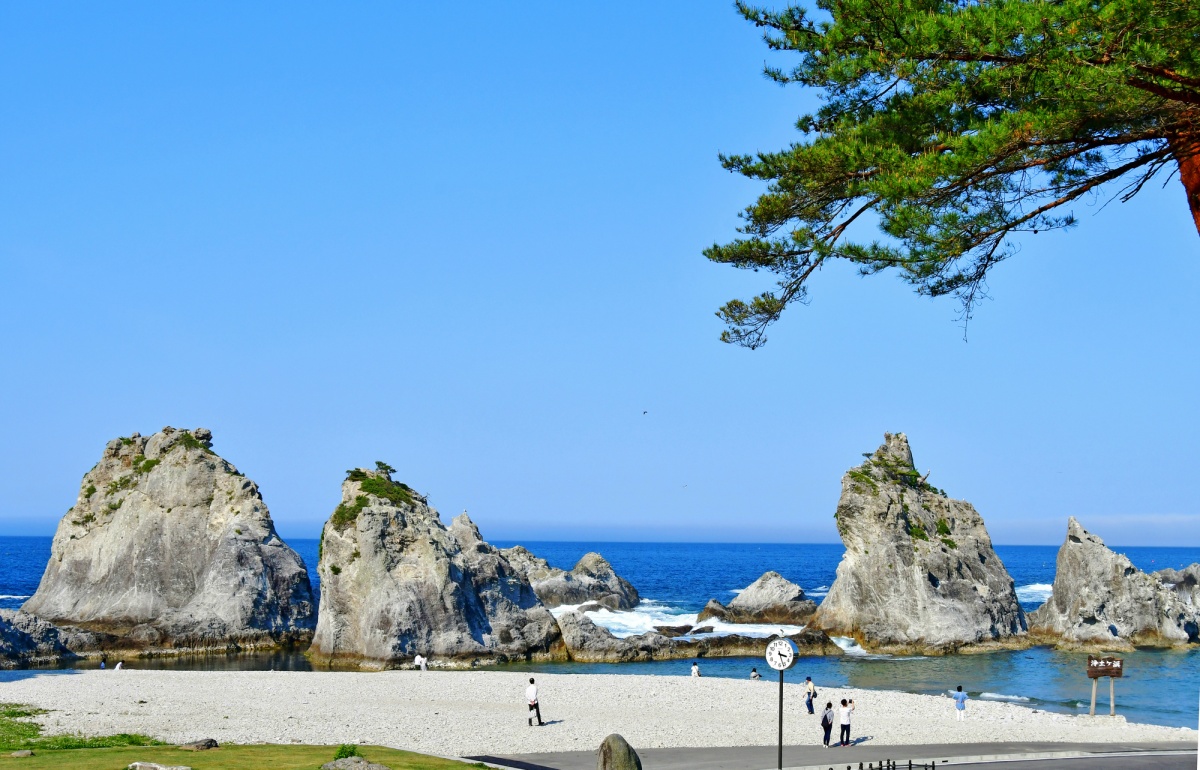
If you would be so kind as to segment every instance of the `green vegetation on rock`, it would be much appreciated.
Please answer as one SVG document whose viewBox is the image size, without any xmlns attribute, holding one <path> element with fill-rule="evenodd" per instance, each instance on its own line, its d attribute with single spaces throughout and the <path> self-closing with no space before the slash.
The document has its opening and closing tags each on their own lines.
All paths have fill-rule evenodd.
<svg viewBox="0 0 1200 770">
<path fill-rule="evenodd" d="M 96 493 L 97 489 L 93 484 L 89 484 L 85 490 L 84 495 L 85 499 L 89 499 Z"/>
<path fill-rule="evenodd" d="M 941 538 L 941 542 L 948 547 L 952 549 L 957 549 L 957 544 L 953 539 L 946 537 Z"/>
<path fill-rule="evenodd" d="M 950 529 L 945 518 L 939 518 L 936 525 L 937 534 L 944 536 L 950 534 Z"/>
<path fill-rule="evenodd" d="M 189 450 L 195 449 L 210 454 L 214 454 L 211 449 L 198 439 L 189 431 L 181 431 L 180 438 L 175 445 L 184 447 Z"/>
<path fill-rule="evenodd" d="M 909 535 L 915 540 L 929 541 L 929 537 L 924 528 L 918 524 L 912 523 L 909 528 Z"/>
<path fill-rule="evenodd" d="M 339 504 L 331 518 L 331 522 L 336 530 L 341 531 L 355 522 L 358 516 L 370 501 L 366 495 L 358 495 L 355 499 L 354 503 L 350 505 L 343 504 Z M 323 553 L 323 537 L 318 550 Z"/>
<path fill-rule="evenodd" d="M 136 481 L 132 475 L 126 475 L 113 480 L 108 485 L 106 491 L 106 496 L 110 496 L 118 492 L 132 487 L 136 485 Z"/>
<path fill-rule="evenodd" d="M 144 474 L 149 472 L 157 465 L 161 462 L 160 459 L 146 459 L 144 455 L 137 455 L 134 459 L 132 467 L 135 474 Z"/>
</svg>

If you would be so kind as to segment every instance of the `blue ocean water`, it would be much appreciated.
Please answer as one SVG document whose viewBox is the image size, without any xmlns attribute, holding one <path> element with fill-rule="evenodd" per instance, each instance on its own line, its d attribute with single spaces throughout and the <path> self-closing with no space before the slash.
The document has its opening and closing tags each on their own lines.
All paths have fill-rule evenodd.
<svg viewBox="0 0 1200 770">
<path fill-rule="evenodd" d="M 555 566 L 569 569 L 587 551 L 599 551 L 638 589 L 645 603 L 631 612 L 605 616 L 603 623 L 620 636 L 696 614 L 711 597 L 725 602 L 767 570 L 777 571 L 819 600 L 831 585 L 844 548 L 839 544 L 724 544 L 528 542 L 520 543 Z M 819 688 L 860 687 L 934 694 L 943 693 L 961 683 L 973 698 L 1006 700 L 1035 708 L 1071 713 L 1086 711 L 1091 686 L 1083 671 L 1086 656 L 1036 648 L 1030 650 L 944 657 L 899 657 L 855 655 L 801 659 L 786 675 L 790 681 L 812 676 Z M 1125 655 L 1127 674 L 1117 682 L 1118 711 L 1130 720 L 1176 726 L 1198 726 L 1197 697 L 1200 692 L 1200 650 L 1183 651 L 1141 651 Z M 17 608 L 36 588 L 49 555 L 50 538 L 0 538 L 0 607 Z M 1035 609 L 1048 597 L 1054 574 L 1057 546 L 996 546 L 996 550 L 1015 581 L 1020 601 L 1027 611 Z M 143 667 L 306 669 L 303 657 L 285 655 L 137 662 Z M 544 671 L 686 675 L 691 664 L 687 660 L 643 663 L 516 666 Z M 1200 548 L 1119 547 L 1139 568 L 1150 571 L 1200 562 Z M 730 658 L 702 660 L 702 671 L 709 676 L 746 677 L 752 665 L 764 669 L 759 659 Z M 304 559 L 316 588 L 317 539 L 298 539 L 289 541 Z M 1098 701 L 1098 710 L 1106 713 L 1106 693 Z M 518 543 L 501 541 L 495 544 L 505 547 Z"/>
</svg>

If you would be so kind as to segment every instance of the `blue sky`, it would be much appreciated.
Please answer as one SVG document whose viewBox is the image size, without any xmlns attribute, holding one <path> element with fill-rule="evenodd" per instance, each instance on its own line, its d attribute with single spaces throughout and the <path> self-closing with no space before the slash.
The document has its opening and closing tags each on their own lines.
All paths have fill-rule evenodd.
<svg viewBox="0 0 1200 770">
<path fill-rule="evenodd" d="M 1060 543 L 1070 514 L 1113 544 L 1196 544 L 1200 514 L 1194 493 L 1200 246 L 1177 179 L 1149 187 L 1131 204 L 1080 203 L 1076 231 L 1026 238 L 1018 256 L 998 268 L 964 343 L 953 302 L 921 299 L 891 275 L 862 280 L 843 265 L 826 269 L 812 285 L 813 304 L 790 311 L 758 352 L 721 345 L 714 310 L 725 300 L 767 288 L 767 279 L 707 263 L 700 250 L 728 238 L 757 187 L 720 169 L 716 153 L 779 149 L 795 138 L 794 118 L 815 103 L 811 94 L 764 81 L 765 46 L 727 2 L 646 4 L 422 4 L 122 4 L 10 3 L 0 6 L 0 266 L 0 321 L 6 329 L 0 395 L 0 534 L 50 534 L 109 438 L 168 426 L 212 428 L 216 450 L 257 481 L 284 537 L 314 537 L 337 502 L 344 469 L 384 459 L 448 517 L 466 508 L 491 539 L 667 540 L 831 542 L 840 475 L 891 431 L 906 431 L 930 481 L 978 507 L 998 543 Z"/>
</svg>

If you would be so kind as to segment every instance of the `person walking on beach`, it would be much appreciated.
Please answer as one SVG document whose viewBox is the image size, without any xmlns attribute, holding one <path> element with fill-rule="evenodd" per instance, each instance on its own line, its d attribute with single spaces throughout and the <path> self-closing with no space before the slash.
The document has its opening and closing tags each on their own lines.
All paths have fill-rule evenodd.
<svg viewBox="0 0 1200 770">
<path fill-rule="evenodd" d="M 414 657 L 414 664 L 418 669 L 420 671 L 427 671 L 427 659 L 419 653 Z"/>
<path fill-rule="evenodd" d="M 752 667 L 750 675 L 750 680 L 761 680 L 761 675 L 757 672 L 756 667 Z"/>
<path fill-rule="evenodd" d="M 834 721 L 834 714 L 832 702 L 828 701 L 822 714 L 820 723 L 823 731 L 823 747 L 828 749 L 830 741 L 831 733 Z"/>
<path fill-rule="evenodd" d="M 699 667 L 697 662 L 693 661 L 691 669 L 691 676 L 698 679 L 701 675 Z"/>
<path fill-rule="evenodd" d="M 842 699 L 839 711 L 840 723 L 840 746 L 846 746 L 850 745 L 850 734 L 851 714 L 854 710 L 854 703 L 853 699 L 850 700 Z"/>
<path fill-rule="evenodd" d="M 965 717 L 966 703 L 968 696 L 963 690 L 962 686 L 959 685 L 956 692 L 951 695 L 955 703 L 956 715 L 957 721 L 964 721 Z"/>
<path fill-rule="evenodd" d="M 526 690 L 526 698 L 528 702 L 529 711 L 536 715 L 538 727 L 544 725 L 540 712 L 540 707 L 538 697 L 538 690 L 534 678 L 530 678 L 529 685 Z M 533 726 L 533 716 L 528 719 L 529 726 Z"/>
<path fill-rule="evenodd" d="M 810 715 L 814 714 L 814 699 L 816 698 L 817 694 L 815 687 L 810 677 L 806 677 L 806 683 L 805 687 L 806 691 L 806 704 L 807 710 Z"/>
</svg>

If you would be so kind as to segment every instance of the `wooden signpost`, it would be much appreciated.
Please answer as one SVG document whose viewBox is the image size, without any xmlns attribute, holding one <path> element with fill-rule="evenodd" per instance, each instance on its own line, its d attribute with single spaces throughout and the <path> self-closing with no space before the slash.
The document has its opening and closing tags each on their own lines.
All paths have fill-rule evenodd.
<svg viewBox="0 0 1200 770">
<path fill-rule="evenodd" d="M 1087 676 L 1092 679 L 1092 689 L 1089 715 L 1095 716 L 1097 688 L 1098 679 L 1102 677 L 1108 677 L 1110 681 L 1110 716 L 1115 716 L 1115 687 L 1114 682 L 1115 678 L 1123 677 L 1124 665 L 1123 659 L 1110 657 L 1100 658 L 1089 655 L 1087 663 Z"/>
</svg>

